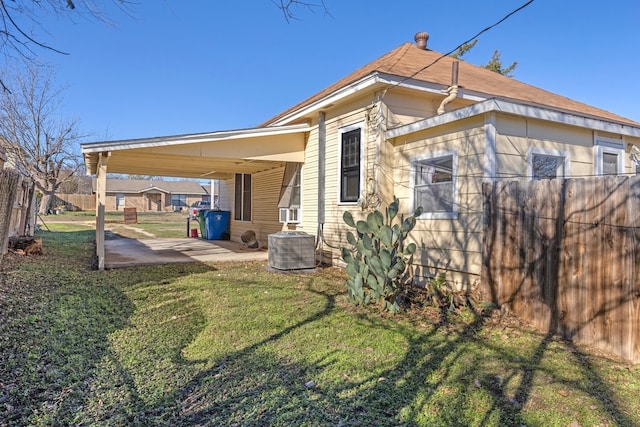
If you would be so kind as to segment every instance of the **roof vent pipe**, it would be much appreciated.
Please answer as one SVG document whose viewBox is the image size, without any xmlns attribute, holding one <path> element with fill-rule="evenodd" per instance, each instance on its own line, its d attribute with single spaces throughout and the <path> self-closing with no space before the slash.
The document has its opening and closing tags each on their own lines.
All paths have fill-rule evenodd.
<svg viewBox="0 0 640 427">
<path fill-rule="evenodd" d="M 414 38 L 417 47 L 423 50 L 427 50 L 427 43 L 429 36 L 429 34 L 425 32 L 419 32 L 415 34 Z"/>
<path fill-rule="evenodd" d="M 452 85 L 443 92 L 448 93 L 448 96 L 443 99 L 437 111 L 438 114 L 443 114 L 445 111 L 445 106 L 458 96 L 458 70 L 459 62 L 455 60 L 452 64 Z"/>
</svg>

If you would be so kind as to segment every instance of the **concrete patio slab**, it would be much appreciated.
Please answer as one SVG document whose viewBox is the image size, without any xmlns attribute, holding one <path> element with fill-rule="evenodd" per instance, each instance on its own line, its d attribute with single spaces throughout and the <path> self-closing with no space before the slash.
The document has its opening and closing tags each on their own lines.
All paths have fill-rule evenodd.
<svg viewBox="0 0 640 427">
<path fill-rule="evenodd" d="M 220 262 L 243 261 L 266 261 L 268 257 L 267 250 L 257 250 L 243 249 L 241 243 L 229 241 L 213 241 L 189 238 L 181 238 L 147 239 L 143 240 L 119 238 L 105 241 L 105 268 L 109 269 L 122 267 L 187 262 Z"/>
</svg>

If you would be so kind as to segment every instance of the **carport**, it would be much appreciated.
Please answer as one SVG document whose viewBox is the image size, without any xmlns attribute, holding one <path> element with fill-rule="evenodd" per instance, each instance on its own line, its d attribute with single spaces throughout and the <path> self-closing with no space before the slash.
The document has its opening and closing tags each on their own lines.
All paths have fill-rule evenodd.
<svg viewBox="0 0 640 427">
<path fill-rule="evenodd" d="M 287 162 L 304 163 L 304 150 L 310 128 L 307 124 L 286 126 L 270 127 L 136 139 L 86 143 L 81 145 L 85 163 L 87 174 L 96 176 L 96 252 L 99 270 L 105 269 L 105 229 L 104 224 L 105 214 L 106 180 L 107 173 L 111 173 L 209 179 L 229 179 L 237 173 L 252 174 L 283 166 Z"/>
</svg>

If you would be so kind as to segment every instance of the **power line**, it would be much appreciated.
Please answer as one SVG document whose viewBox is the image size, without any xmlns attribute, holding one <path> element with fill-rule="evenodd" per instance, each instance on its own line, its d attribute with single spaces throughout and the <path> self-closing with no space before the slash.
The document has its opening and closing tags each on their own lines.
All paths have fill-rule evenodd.
<svg viewBox="0 0 640 427">
<path fill-rule="evenodd" d="M 467 40 L 463 42 L 448 52 L 443 54 L 439 57 L 429 64 L 421 68 L 408 77 L 407 77 L 396 83 L 392 87 L 397 86 L 414 77 L 421 72 L 429 68 L 437 63 L 444 58 L 450 55 L 466 44 L 476 39 L 481 35 L 499 25 L 515 14 L 522 10 L 531 4 L 535 0 L 530 0 L 525 3 L 519 7 L 515 9 L 493 24 L 483 29 L 473 36 Z"/>
</svg>

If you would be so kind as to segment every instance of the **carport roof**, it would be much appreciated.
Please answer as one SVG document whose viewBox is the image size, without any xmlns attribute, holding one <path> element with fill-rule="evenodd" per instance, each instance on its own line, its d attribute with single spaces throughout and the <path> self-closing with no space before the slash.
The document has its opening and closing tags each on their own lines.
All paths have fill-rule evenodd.
<svg viewBox="0 0 640 427">
<path fill-rule="evenodd" d="M 235 173 L 254 173 L 280 166 L 283 162 L 304 162 L 304 147 L 310 128 L 307 124 L 267 127 L 137 139 L 96 142 L 81 144 L 86 168 L 88 174 L 95 174 L 101 153 L 108 157 L 108 172 L 129 174 L 182 177 L 209 179 L 224 179 Z"/>
</svg>

